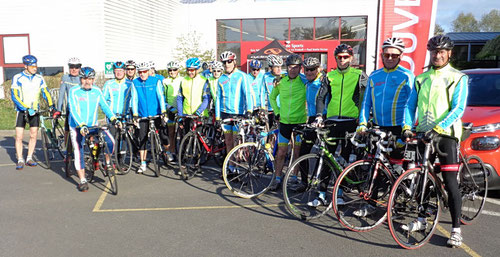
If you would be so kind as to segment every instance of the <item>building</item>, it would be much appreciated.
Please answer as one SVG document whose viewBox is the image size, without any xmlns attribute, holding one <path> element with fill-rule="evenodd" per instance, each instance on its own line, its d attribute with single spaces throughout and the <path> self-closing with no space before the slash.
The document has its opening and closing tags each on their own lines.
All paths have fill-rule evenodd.
<svg viewBox="0 0 500 257">
<path fill-rule="evenodd" d="M 481 50 L 486 43 L 488 41 L 500 36 L 500 32 L 451 32 L 446 34 L 452 41 L 453 39 L 455 45 L 453 50 L 454 54 L 454 59 L 458 62 L 463 63 L 469 66 L 464 66 L 464 68 L 491 68 L 500 67 L 500 56 L 495 59 L 487 60 L 482 60 L 475 57 Z"/>
</svg>

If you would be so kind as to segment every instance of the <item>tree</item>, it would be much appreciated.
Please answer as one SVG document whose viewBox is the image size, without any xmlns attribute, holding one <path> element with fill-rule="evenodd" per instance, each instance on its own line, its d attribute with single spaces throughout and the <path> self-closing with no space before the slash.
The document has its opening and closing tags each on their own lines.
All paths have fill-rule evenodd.
<svg viewBox="0 0 500 257">
<path fill-rule="evenodd" d="M 481 31 L 488 32 L 499 32 L 500 30 L 500 11 L 497 9 L 493 9 L 488 13 L 483 15 L 479 24 Z"/>
<path fill-rule="evenodd" d="M 500 36 L 497 36 L 497 37 L 493 39 L 488 41 L 481 50 L 476 56 L 476 57 L 481 59 L 497 56 L 495 57 L 500 57 Z"/>
<path fill-rule="evenodd" d="M 215 53 L 214 49 L 202 49 L 200 41 L 202 36 L 195 31 L 185 34 L 183 34 L 177 38 L 177 46 L 173 51 L 173 55 L 175 60 L 181 63 L 185 62 L 188 58 L 197 57 L 203 62 L 211 61 L 215 59 Z"/>
<path fill-rule="evenodd" d="M 443 27 L 436 23 L 435 26 L 434 36 L 435 35 L 441 35 L 445 34 L 445 32 L 443 28 Z"/>
<path fill-rule="evenodd" d="M 456 32 L 478 32 L 480 31 L 479 27 L 479 24 L 475 18 L 472 13 L 470 13 L 464 14 L 462 11 L 458 16 L 452 23 L 453 31 Z"/>
</svg>

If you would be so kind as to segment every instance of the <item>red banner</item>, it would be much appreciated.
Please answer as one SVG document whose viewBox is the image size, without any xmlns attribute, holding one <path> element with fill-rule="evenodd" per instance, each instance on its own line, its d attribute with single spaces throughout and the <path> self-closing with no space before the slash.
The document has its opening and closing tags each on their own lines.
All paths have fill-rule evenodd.
<svg viewBox="0 0 500 257">
<path fill-rule="evenodd" d="M 378 60 L 377 68 L 383 67 L 382 60 L 380 57 L 382 42 L 389 37 L 400 37 L 405 43 L 406 48 L 401 61 L 402 66 L 411 70 L 417 75 L 423 72 L 423 68 L 428 64 L 428 53 L 426 49 L 426 45 L 429 38 L 433 36 L 435 23 L 435 16 L 438 0 L 378 0 L 382 2 L 379 19 L 380 24 L 379 29 L 379 49 L 377 50 Z"/>
</svg>

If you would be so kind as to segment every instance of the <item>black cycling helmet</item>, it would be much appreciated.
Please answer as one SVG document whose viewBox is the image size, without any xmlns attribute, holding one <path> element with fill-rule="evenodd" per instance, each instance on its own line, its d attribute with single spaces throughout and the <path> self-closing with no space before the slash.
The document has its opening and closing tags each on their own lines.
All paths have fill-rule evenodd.
<svg viewBox="0 0 500 257">
<path fill-rule="evenodd" d="M 453 41 L 447 36 L 441 35 L 437 35 L 429 39 L 429 40 L 427 44 L 427 50 L 430 51 L 438 49 L 444 49 L 449 50 L 453 49 L 454 45 Z"/>
<path fill-rule="evenodd" d="M 292 65 L 301 65 L 302 63 L 302 58 L 297 54 L 292 54 L 288 56 L 286 60 L 286 64 L 287 66 Z"/>
<path fill-rule="evenodd" d="M 353 49 L 350 45 L 344 44 L 340 44 L 335 48 L 334 53 L 335 56 L 339 54 L 340 53 L 347 53 L 352 56 L 353 54 Z"/>
</svg>

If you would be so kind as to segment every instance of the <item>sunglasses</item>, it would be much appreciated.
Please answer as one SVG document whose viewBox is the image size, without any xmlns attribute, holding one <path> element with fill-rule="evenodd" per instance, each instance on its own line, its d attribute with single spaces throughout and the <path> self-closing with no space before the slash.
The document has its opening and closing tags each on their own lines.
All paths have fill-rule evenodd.
<svg viewBox="0 0 500 257">
<path fill-rule="evenodd" d="M 305 71 L 307 72 L 311 72 L 317 70 L 316 68 L 306 68 Z"/>
<path fill-rule="evenodd" d="M 340 60 L 344 59 L 348 59 L 352 56 L 348 55 L 337 55 L 336 58 Z"/>
<path fill-rule="evenodd" d="M 394 54 L 384 53 L 383 56 L 384 58 L 389 59 L 389 58 L 396 59 L 400 57 L 400 54 Z"/>
<path fill-rule="evenodd" d="M 148 70 L 141 70 L 143 71 L 138 71 L 139 74 L 141 74 L 149 72 Z"/>
<path fill-rule="evenodd" d="M 195 69 L 187 69 L 188 72 L 195 72 L 197 70 Z"/>
<path fill-rule="evenodd" d="M 255 71 L 260 71 L 260 68 L 253 68 L 250 70 Z"/>
<path fill-rule="evenodd" d="M 128 68 L 125 70 L 135 70 L 135 68 Z"/>
<path fill-rule="evenodd" d="M 178 71 L 178 69 L 168 69 L 169 72 L 174 71 Z"/>
<path fill-rule="evenodd" d="M 219 73 L 223 71 L 221 70 L 213 70 L 214 74 L 215 72 Z"/>
<path fill-rule="evenodd" d="M 226 61 L 222 61 L 223 64 L 229 63 L 229 64 L 233 63 L 234 60 L 228 60 Z"/>
<path fill-rule="evenodd" d="M 72 69 L 78 69 L 82 66 L 80 65 L 69 65 L 69 68 Z"/>
</svg>

